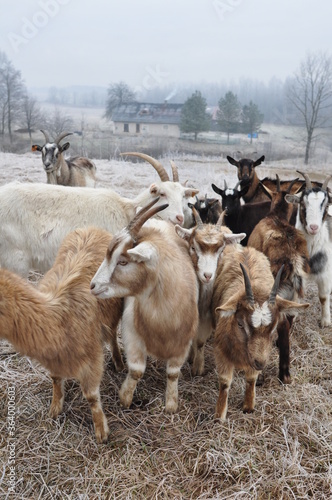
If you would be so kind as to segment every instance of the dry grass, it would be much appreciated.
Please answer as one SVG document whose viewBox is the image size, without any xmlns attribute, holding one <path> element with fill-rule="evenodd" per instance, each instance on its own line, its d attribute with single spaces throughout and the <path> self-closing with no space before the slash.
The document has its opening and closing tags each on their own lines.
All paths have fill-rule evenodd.
<svg viewBox="0 0 332 500">
<path fill-rule="evenodd" d="M 246 416 L 241 411 L 244 388 L 243 374 L 237 374 L 230 391 L 228 419 L 225 423 L 215 422 L 213 418 L 218 389 L 211 342 L 207 347 L 206 360 L 207 369 L 204 376 L 192 378 L 188 363 L 184 366 L 179 385 L 179 412 L 172 416 L 164 414 L 165 368 L 162 363 L 150 360 L 143 380 L 139 383 L 132 408 L 124 411 L 119 405 L 118 390 L 126 373 L 115 373 L 109 353 L 105 353 L 107 364 L 101 388 L 102 401 L 111 431 L 109 442 L 104 445 L 96 445 L 90 411 L 76 382 L 68 380 L 64 412 L 55 422 L 47 415 L 51 398 L 51 381 L 45 369 L 13 352 L 11 346 L 3 341 L 0 345 L 0 498 L 49 499 L 219 499 L 326 499 L 332 497 L 332 341 L 331 328 L 320 329 L 317 324 L 320 316 L 316 286 L 309 285 L 306 298 L 313 305 L 298 318 L 293 329 L 291 356 L 292 386 L 282 386 L 278 380 L 278 353 L 275 347 L 265 375 L 264 385 L 257 388 L 256 411 Z M 16 391 L 15 406 L 15 457 L 16 491 L 15 496 L 8 493 L 8 388 L 14 386 Z M 100 177 L 125 194 L 126 169 L 117 175 L 108 162 L 98 163 Z M 196 171 L 191 173 L 199 180 L 212 175 L 214 167 L 207 163 L 200 177 Z M 135 189 L 140 189 L 140 183 L 146 185 L 151 171 L 145 166 L 148 176 L 135 177 Z M 45 181 L 42 172 L 30 179 Z M 236 174 L 232 171 L 225 169 L 225 176 Z"/>
</svg>

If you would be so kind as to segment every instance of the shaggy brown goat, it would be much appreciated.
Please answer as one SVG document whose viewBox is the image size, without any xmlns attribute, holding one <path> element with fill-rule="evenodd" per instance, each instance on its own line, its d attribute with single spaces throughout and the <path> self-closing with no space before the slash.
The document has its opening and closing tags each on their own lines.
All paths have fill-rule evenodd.
<svg viewBox="0 0 332 500">
<path fill-rule="evenodd" d="M 123 307 L 121 299 L 97 300 L 90 292 L 90 281 L 102 260 L 112 236 L 104 230 L 93 228 L 75 230 L 66 237 L 61 246 L 53 266 L 45 275 L 37 288 L 10 271 L 0 269 L 0 327 L 1 337 L 11 342 L 17 351 L 36 360 L 49 371 L 53 382 L 53 396 L 49 414 L 55 419 L 63 409 L 64 397 L 64 379 L 73 378 L 79 381 L 83 394 L 90 404 L 97 442 L 106 441 L 109 431 L 106 419 L 101 406 L 99 388 L 103 373 L 104 366 L 103 342 L 110 343 L 115 366 L 118 371 L 124 367 L 117 342 L 117 326 L 121 317 Z"/>
<path fill-rule="evenodd" d="M 223 258 L 218 269 L 212 301 L 212 307 L 214 315 L 215 331 L 214 351 L 219 381 L 219 394 L 215 414 L 216 418 L 225 419 L 227 411 L 229 389 L 232 381 L 234 369 L 244 370 L 246 379 L 246 387 L 243 408 L 243 412 L 253 412 L 255 404 L 255 388 L 257 377 L 266 364 L 270 354 L 278 322 L 284 313 L 294 309 L 307 307 L 309 304 L 300 304 L 284 299 L 277 295 L 281 270 L 274 281 L 267 257 L 253 248 L 236 245 L 225 248 Z"/>
<path fill-rule="evenodd" d="M 271 199 L 271 209 L 268 215 L 257 224 L 250 236 L 247 246 L 251 246 L 264 253 L 269 259 L 273 276 L 276 277 L 280 267 L 284 265 L 280 283 L 279 295 L 290 300 L 296 300 L 304 297 L 304 283 L 310 272 L 307 244 L 303 234 L 289 223 L 294 207 L 284 199 L 291 191 L 296 179 L 288 186 L 287 190 L 281 190 L 280 181 L 277 175 L 277 191 L 273 192 L 264 186 L 263 187 L 267 194 Z M 291 383 L 290 368 L 290 331 L 294 317 L 287 314 L 278 324 L 278 343 L 280 359 L 279 364 L 279 379 L 284 383 Z"/>
</svg>

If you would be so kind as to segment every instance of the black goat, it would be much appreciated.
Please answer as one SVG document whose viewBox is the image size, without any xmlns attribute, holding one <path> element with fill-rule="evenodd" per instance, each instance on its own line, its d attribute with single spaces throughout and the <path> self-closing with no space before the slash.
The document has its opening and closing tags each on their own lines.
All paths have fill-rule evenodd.
<svg viewBox="0 0 332 500">
<path fill-rule="evenodd" d="M 224 183 L 224 191 L 213 184 L 211 185 L 213 190 L 220 195 L 222 200 L 221 202 L 222 210 L 226 210 L 226 214 L 224 218 L 224 224 L 234 233 L 246 232 L 246 237 L 241 242 L 242 245 L 246 246 L 250 235 L 257 223 L 269 213 L 271 201 L 269 201 L 254 203 L 248 203 L 241 205 L 241 199 L 247 192 L 250 186 L 245 186 L 239 192 L 237 189 L 240 183 L 238 182 L 234 188 L 228 188 L 225 180 Z"/>
</svg>

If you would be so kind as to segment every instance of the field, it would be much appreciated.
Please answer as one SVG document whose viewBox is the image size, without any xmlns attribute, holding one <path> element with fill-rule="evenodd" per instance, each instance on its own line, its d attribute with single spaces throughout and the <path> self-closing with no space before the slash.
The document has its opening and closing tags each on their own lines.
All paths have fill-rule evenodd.
<svg viewBox="0 0 332 500">
<path fill-rule="evenodd" d="M 236 374 L 230 392 L 228 417 L 225 423 L 215 422 L 213 418 L 218 389 L 211 342 L 207 345 L 205 374 L 200 377 L 192 377 L 188 362 L 184 365 L 179 384 L 179 411 L 171 416 L 164 413 L 165 368 L 162 363 L 150 359 L 143 380 L 139 383 L 132 407 L 125 411 L 119 405 L 118 390 L 126 374 L 115 372 L 109 352 L 106 353 L 106 367 L 101 390 L 102 402 L 111 431 L 108 444 L 96 445 L 89 407 L 75 381 L 67 381 L 64 411 L 56 421 L 49 419 L 48 413 L 51 397 L 51 382 L 47 373 L 40 365 L 15 353 L 9 344 L 0 341 L 0 498 L 49 499 L 244 499 L 332 499 L 332 328 L 319 328 L 320 309 L 315 285 L 308 284 L 306 298 L 312 305 L 295 320 L 291 341 L 291 370 L 293 381 L 292 385 L 281 385 L 278 379 L 278 350 L 274 348 L 265 376 L 264 385 L 257 388 L 256 408 L 254 414 L 244 415 L 241 410 L 244 388 L 243 373 Z M 212 195 L 211 182 L 223 187 L 224 178 L 231 187 L 236 183 L 236 169 L 219 155 L 209 156 L 174 154 L 162 160 L 168 170 L 170 157 L 177 162 L 181 182 L 187 180 L 204 194 Z M 110 187 L 129 198 L 158 178 L 149 164 L 112 160 L 96 159 L 99 186 Z M 15 179 L 27 182 L 46 181 L 39 154 L 27 153 L 20 155 L 0 152 L 0 185 Z M 260 177 L 277 173 L 283 178 L 293 178 L 297 168 L 305 170 L 299 158 L 269 162 L 256 169 Z M 324 161 L 318 160 L 309 171 L 313 179 L 322 180 L 331 168 L 328 152 Z M 15 431 L 13 440 L 9 437 L 8 424 L 9 395 L 15 391 Z M 16 480 L 14 495 L 9 492 L 11 458 Z M 38 275 L 31 275 L 31 281 L 38 281 Z"/>
</svg>

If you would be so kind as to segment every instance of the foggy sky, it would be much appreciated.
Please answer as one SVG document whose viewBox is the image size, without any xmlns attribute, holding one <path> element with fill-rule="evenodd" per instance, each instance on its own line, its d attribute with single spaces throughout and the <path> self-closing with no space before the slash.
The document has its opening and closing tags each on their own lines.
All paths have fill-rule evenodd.
<svg viewBox="0 0 332 500">
<path fill-rule="evenodd" d="M 28 88 L 39 87 L 82 85 L 105 86 L 122 80 L 137 90 L 174 83 L 236 81 L 242 77 L 268 82 L 273 76 L 283 80 L 295 72 L 308 51 L 322 50 L 331 53 L 332 43 L 331 25 L 332 13 L 332 1 L 326 0 L 106 0 L 0 0 L 0 48 L 20 71 Z"/>
</svg>

